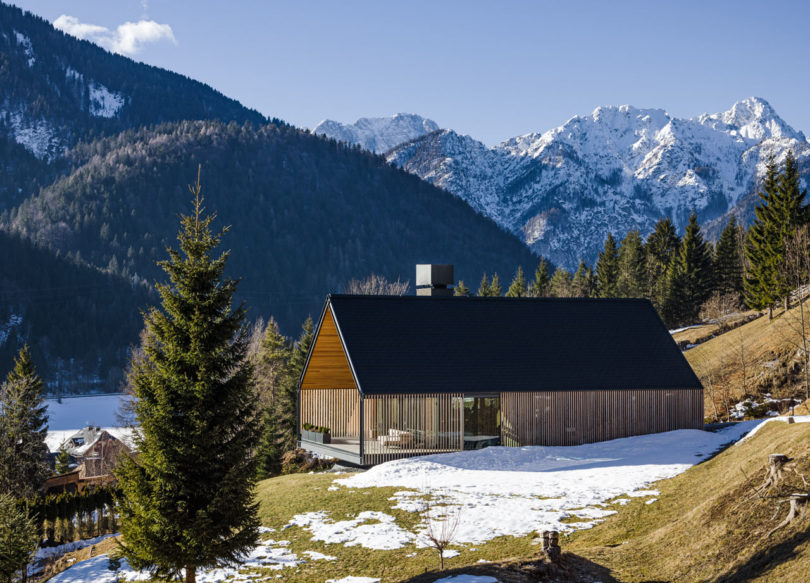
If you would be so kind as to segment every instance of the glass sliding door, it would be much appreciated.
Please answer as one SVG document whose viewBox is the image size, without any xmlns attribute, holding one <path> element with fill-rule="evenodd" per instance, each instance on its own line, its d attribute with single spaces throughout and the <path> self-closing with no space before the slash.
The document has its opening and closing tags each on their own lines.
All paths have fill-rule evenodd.
<svg viewBox="0 0 810 583">
<path fill-rule="evenodd" d="M 464 449 L 478 449 L 492 445 L 498 445 L 500 441 L 500 398 L 496 395 L 470 397 L 465 395 L 464 402 Z"/>
</svg>

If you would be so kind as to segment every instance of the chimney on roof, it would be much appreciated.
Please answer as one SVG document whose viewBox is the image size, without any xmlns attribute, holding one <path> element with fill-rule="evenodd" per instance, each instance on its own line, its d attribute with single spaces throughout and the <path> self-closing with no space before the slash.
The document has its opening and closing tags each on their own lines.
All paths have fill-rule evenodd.
<svg viewBox="0 0 810 583">
<path fill-rule="evenodd" d="M 454 265 L 424 264 L 416 264 L 416 290 L 417 296 L 447 297 L 453 295 L 454 273 Z"/>
</svg>

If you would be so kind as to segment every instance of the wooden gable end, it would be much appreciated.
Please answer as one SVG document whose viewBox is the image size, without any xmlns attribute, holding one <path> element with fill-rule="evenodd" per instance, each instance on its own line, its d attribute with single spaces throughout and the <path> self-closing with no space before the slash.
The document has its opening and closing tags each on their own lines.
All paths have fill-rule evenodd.
<svg viewBox="0 0 810 583">
<path fill-rule="evenodd" d="M 330 306 L 326 310 L 307 366 L 301 382 L 301 389 L 335 389 L 344 388 L 357 389 L 343 345 L 337 330 Z"/>
</svg>

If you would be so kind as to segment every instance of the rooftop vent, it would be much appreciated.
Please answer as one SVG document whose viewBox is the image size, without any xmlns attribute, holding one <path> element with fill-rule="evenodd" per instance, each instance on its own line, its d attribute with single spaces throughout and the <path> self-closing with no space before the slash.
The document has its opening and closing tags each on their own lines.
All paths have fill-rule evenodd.
<svg viewBox="0 0 810 583">
<path fill-rule="evenodd" d="M 416 264 L 416 292 L 418 296 L 422 296 L 445 297 L 453 295 L 454 273 L 454 265 L 425 264 Z"/>
</svg>

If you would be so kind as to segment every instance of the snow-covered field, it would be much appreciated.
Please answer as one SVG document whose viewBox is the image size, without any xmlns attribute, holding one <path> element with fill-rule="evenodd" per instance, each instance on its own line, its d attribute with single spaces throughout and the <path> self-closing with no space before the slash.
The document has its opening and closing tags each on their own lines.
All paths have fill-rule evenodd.
<svg viewBox="0 0 810 583">
<path fill-rule="evenodd" d="M 658 492 L 648 488 L 652 482 L 677 475 L 729 443 L 756 432 L 764 424 L 775 420 L 741 422 L 714 433 L 694 430 L 683 430 L 570 447 L 500 447 L 392 461 L 355 475 L 335 478 L 332 488 L 401 487 L 390 499 L 391 508 L 424 513 L 426 494 L 439 499 L 432 508 L 451 516 L 458 512 L 460 519 L 454 545 L 447 558 L 477 551 L 476 546 L 501 535 L 520 536 L 547 529 L 567 531 L 590 527 L 635 497 L 645 498 L 648 505 L 656 503 Z M 414 549 L 427 545 L 422 525 L 411 531 L 401 525 L 391 513 L 367 510 L 354 515 L 324 509 L 296 515 L 278 530 L 264 529 L 264 540 L 238 569 L 215 569 L 199 574 L 198 581 L 206 583 L 257 580 L 256 568 L 269 569 L 271 573 L 306 562 L 339 560 L 341 546 L 359 546 L 370 551 L 401 548 L 412 544 Z M 51 580 L 55 583 L 103 582 L 115 580 L 115 574 L 109 571 L 106 557 L 97 557 L 78 564 Z M 285 531 L 299 526 L 310 540 L 327 544 L 329 555 L 313 551 L 291 552 Z M 127 581 L 145 577 L 124 565 L 118 574 Z M 334 580 L 343 583 L 374 580 L 350 577 Z M 810 422 L 810 417 L 800 417 L 796 422 Z M 465 578 L 447 579 L 461 583 Z"/>
</svg>

